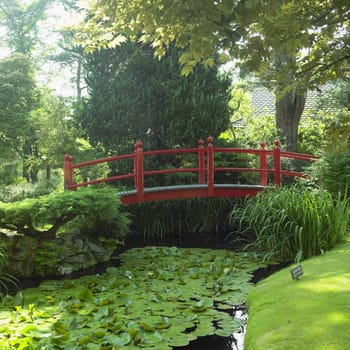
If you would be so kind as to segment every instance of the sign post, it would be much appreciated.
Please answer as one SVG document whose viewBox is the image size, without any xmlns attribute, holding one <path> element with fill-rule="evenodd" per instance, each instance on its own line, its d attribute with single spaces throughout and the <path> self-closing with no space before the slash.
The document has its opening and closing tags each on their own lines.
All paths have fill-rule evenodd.
<svg viewBox="0 0 350 350">
<path fill-rule="evenodd" d="M 304 275 L 303 274 L 303 270 L 301 265 L 297 265 L 297 266 L 290 270 L 291 275 L 293 280 L 298 280 L 300 276 Z"/>
</svg>

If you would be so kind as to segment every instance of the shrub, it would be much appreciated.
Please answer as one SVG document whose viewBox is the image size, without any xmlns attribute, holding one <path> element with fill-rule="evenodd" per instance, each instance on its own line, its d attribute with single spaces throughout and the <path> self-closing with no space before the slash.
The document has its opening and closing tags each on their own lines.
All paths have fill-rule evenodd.
<svg viewBox="0 0 350 350">
<path fill-rule="evenodd" d="M 240 229 L 251 234 L 254 241 L 245 247 L 265 254 L 265 259 L 275 258 L 279 260 L 289 261 L 293 259 L 297 261 L 319 254 L 329 249 L 342 240 L 347 232 L 349 220 L 349 209 L 347 201 L 339 195 L 335 200 L 329 192 L 322 190 L 312 191 L 303 187 L 293 186 L 281 188 L 258 194 L 256 197 L 247 199 L 243 206 L 235 206 L 230 215 L 230 221 L 239 223 Z M 232 242 L 232 233 L 229 238 Z"/>
<path fill-rule="evenodd" d="M 310 180 L 316 183 L 322 188 L 330 192 L 334 195 L 337 195 L 339 191 L 344 196 L 350 186 L 350 150 L 345 148 L 335 151 L 325 152 L 322 158 L 315 163 L 311 168 L 310 173 Z"/>
<path fill-rule="evenodd" d="M 23 234 L 46 239 L 54 238 L 56 234 L 67 228 L 78 230 L 86 234 L 97 234 L 107 237 L 122 237 L 126 234 L 128 225 L 128 219 L 126 213 L 121 212 L 119 200 L 114 190 L 107 187 L 98 189 L 86 188 L 76 191 L 57 192 L 44 196 L 38 198 L 26 199 L 22 201 L 11 203 L 0 203 L 0 227 L 16 231 Z"/>
</svg>

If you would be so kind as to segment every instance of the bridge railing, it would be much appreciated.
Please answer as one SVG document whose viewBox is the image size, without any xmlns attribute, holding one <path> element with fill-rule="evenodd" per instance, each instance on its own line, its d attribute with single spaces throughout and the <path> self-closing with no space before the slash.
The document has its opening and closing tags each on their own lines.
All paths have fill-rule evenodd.
<svg viewBox="0 0 350 350">
<path fill-rule="evenodd" d="M 281 169 L 281 159 L 286 158 L 307 161 L 313 161 L 317 159 L 316 156 L 280 150 L 279 141 L 275 141 L 273 150 L 266 149 L 266 143 L 261 143 L 261 149 L 230 148 L 218 147 L 214 147 L 212 137 L 208 137 L 206 148 L 203 140 L 198 140 L 198 148 L 190 148 L 163 150 L 144 151 L 142 147 L 142 142 L 139 141 L 135 143 L 133 153 L 77 163 L 73 163 L 73 158 L 69 155 L 64 155 L 64 186 L 65 190 L 73 190 L 79 187 L 91 185 L 105 182 L 109 182 L 132 178 L 138 198 L 142 200 L 144 193 L 144 180 L 146 176 L 159 175 L 175 173 L 197 173 L 198 184 L 206 184 L 208 188 L 208 196 L 212 195 L 214 191 L 214 174 L 220 172 L 237 172 L 258 173 L 260 176 L 260 186 L 268 186 L 268 175 L 273 174 L 273 183 L 276 187 L 281 185 L 281 176 L 302 177 L 306 175 L 302 172 Z M 133 171 L 129 173 L 103 178 L 95 179 L 78 183 L 74 183 L 74 170 L 98 164 L 124 160 L 130 158 L 133 162 Z M 185 167 L 180 168 L 144 170 L 145 158 L 150 156 L 175 155 L 188 154 L 192 154 L 196 155 L 197 161 L 197 167 Z M 221 153 L 235 153 L 256 155 L 259 160 L 259 168 L 224 167 L 215 166 L 215 155 Z M 268 162 L 268 157 L 272 157 L 272 162 Z M 271 163 L 272 167 L 268 165 Z"/>
</svg>

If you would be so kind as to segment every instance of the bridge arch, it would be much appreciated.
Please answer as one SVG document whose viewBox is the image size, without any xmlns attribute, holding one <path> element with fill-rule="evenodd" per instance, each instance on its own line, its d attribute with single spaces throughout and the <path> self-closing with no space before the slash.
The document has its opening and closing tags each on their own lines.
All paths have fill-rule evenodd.
<svg viewBox="0 0 350 350">
<path fill-rule="evenodd" d="M 132 153 L 93 160 L 85 162 L 73 163 L 73 158 L 69 155 L 64 155 L 64 190 L 75 190 L 80 187 L 96 184 L 118 181 L 125 179 L 133 179 L 133 187 L 118 193 L 123 205 L 151 201 L 203 197 L 238 197 L 253 196 L 270 186 L 280 186 L 282 176 L 295 177 L 305 177 L 306 173 L 282 169 L 282 159 L 293 159 L 311 162 L 319 158 L 312 155 L 285 151 L 281 150 L 279 141 L 275 141 L 273 149 L 266 149 L 266 143 L 261 143 L 261 149 L 213 147 L 213 137 L 208 137 L 206 147 L 203 140 L 198 140 L 198 148 L 178 148 L 174 149 L 145 151 L 143 150 L 141 141 L 136 142 Z M 104 178 L 100 178 L 76 183 L 74 179 L 74 170 L 98 164 L 120 161 L 128 159 L 134 164 L 131 172 Z M 151 156 L 171 155 L 194 154 L 197 159 L 197 167 L 176 167 L 169 169 L 145 169 L 145 158 Z M 148 188 L 144 186 L 145 177 L 158 175 L 178 173 L 197 173 L 197 183 L 189 185 L 165 186 L 152 187 Z M 215 155 L 219 153 L 228 155 L 233 154 L 248 154 L 255 155 L 259 160 L 259 167 L 254 168 L 226 167 L 221 167 L 215 164 Z M 232 172 L 255 173 L 259 174 L 259 183 L 253 184 L 215 184 L 215 174 L 220 172 Z M 268 174 L 272 174 L 273 179 L 271 183 L 268 183 Z M 272 158 L 272 162 L 268 162 L 268 158 Z"/>
</svg>

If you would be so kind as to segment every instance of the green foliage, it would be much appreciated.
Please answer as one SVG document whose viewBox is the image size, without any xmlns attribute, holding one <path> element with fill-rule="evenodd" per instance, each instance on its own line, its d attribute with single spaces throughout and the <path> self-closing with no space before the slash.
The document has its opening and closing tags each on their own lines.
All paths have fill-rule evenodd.
<svg viewBox="0 0 350 350">
<path fill-rule="evenodd" d="M 303 187 L 294 186 L 290 187 L 284 187 L 259 194 L 253 198 L 248 198 L 242 206 L 235 206 L 230 215 L 231 223 L 239 223 L 241 229 L 252 236 L 253 242 L 245 247 L 258 252 L 264 252 L 266 259 L 275 258 L 285 261 L 306 259 L 330 249 L 337 243 L 342 241 L 347 232 L 348 228 L 350 210 L 346 198 L 342 199 L 340 195 L 335 198 L 328 192 L 321 190 L 313 191 Z"/>
<path fill-rule="evenodd" d="M 276 125 L 282 141 L 290 151 L 297 151 L 297 134 L 299 121 L 304 108 L 306 91 L 331 79 L 346 78 L 349 67 L 349 50 L 348 46 L 349 34 L 349 11 L 344 1 L 328 2 L 318 0 L 284 1 L 224 1 L 199 3 L 198 1 L 182 2 L 167 0 L 157 0 L 149 4 L 142 1 L 132 1 L 122 0 L 117 2 L 110 0 L 105 2 L 93 1 L 89 5 L 88 19 L 82 26 L 80 38 L 90 52 L 98 47 L 112 47 L 124 42 L 127 38 L 153 44 L 157 57 L 163 57 L 172 43 L 184 50 L 179 60 L 182 65 L 182 74 L 188 76 L 197 64 L 213 66 L 217 52 L 224 52 L 238 63 L 240 70 L 250 73 L 254 72 L 264 85 L 275 91 L 276 99 Z"/>
<path fill-rule="evenodd" d="M 0 202 L 12 202 L 24 200 L 26 198 L 34 198 L 49 194 L 55 191 L 59 190 L 63 188 L 63 180 L 62 171 L 61 170 L 57 171 L 53 171 L 49 181 L 40 171 L 38 182 L 34 184 L 27 183 L 25 179 L 21 177 L 15 179 L 11 177 L 11 184 L 0 186 Z"/>
<path fill-rule="evenodd" d="M 233 204 L 236 200 L 228 198 L 210 198 L 208 199 L 188 199 L 172 201 L 163 201 L 146 203 L 130 206 L 127 209 L 131 216 L 132 223 L 130 228 L 136 235 L 142 235 L 146 239 L 167 240 L 171 239 L 175 242 L 189 241 L 202 243 L 209 242 L 212 238 L 223 241 L 224 236 L 221 232 L 227 232 L 228 226 L 228 216 Z"/>
<path fill-rule="evenodd" d="M 102 2 L 92 0 L 89 5 L 88 20 L 82 25 L 80 37 L 90 52 L 99 47 L 113 47 L 129 39 L 150 43 L 156 48 L 155 55 L 159 57 L 164 56 L 171 43 L 185 50 L 179 61 L 183 64 L 182 74 L 188 75 L 198 63 L 208 66 L 213 64 L 215 55 L 219 51 L 227 53 L 233 58 L 241 59 L 240 66 L 244 63 L 249 72 L 257 71 L 271 82 L 290 81 L 290 72 L 299 72 L 295 78 L 305 83 L 311 80 L 321 82 L 345 74 L 342 70 L 348 59 L 348 35 L 349 11 L 345 1 L 327 2 L 318 0 L 284 1 L 258 1 L 254 0 L 242 1 L 199 2 L 195 1 L 182 3 L 170 0 L 155 0 L 150 4 L 140 0 L 131 2 L 127 0 L 116 1 L 110 0 Z M 277 62 L 271 70 L 271 63 L 278 58 L 275 52 L 290 56 L 298 55 L 298 59 L 280 67 Z M 223 54 L 221 60 L 228 56 Z"/>
<path fill-rule="evenodd" d="M 36 146 L 38 154 L 31 159 L 27 159 L 27 162 L 37 166 L 41 169 L 46 169 L 49 167 L 53 169 L 62 168 L 63 158 L 64 154 L 78 154 L 78 143 L 79 131 L 74 126 L 72 113 L 73 107 L 73 103 L 72 99 L 55 96 L 52 90 L 43 88 L 38 91 L 40 97 L 35 107 L 30 114 L 29 120 L 37 138 Z"/>
<path fill-rule="evenodd" d="M 228 104 L 230 97 L 230 79 L 225 76 L 219 76 L 218 65 L 208 69 L 200 68 L 196 69 L 192 75 L 186 79 L 179 74 L 179 66 L 178 59 L 181 52 L 174 47 L 170 48 L 166 56 L 160 61 L 154 60 L 152 47 L 128 43 L 117 48 L 101 50 L 85 56 L 86 81 L 88 86 L 90 97 L 84 101 L 82 109 L 77 116 L 81 126 L 88 132 L 91 141 L 94 145 L 103 144 L 107 152 L 132 152 L 134 142 L 141 140 L 145 150 L 172 148 L 178 146 L 194 146 L 199 138 L 205 139 L 209 135 L 216 137 L 228 127 L 230 115 Z"/>
<path fill-rule="evenodd" d="M 330 114 L 326 114 L 325 111 L 318 110 L 314 113 L 304 113 L 299 125 L 298 134 L 298 152 L 316 155 L 320 155 L 325 147 L 327 143 L 327 138 L 325 132 L 327 126 L 333 118 Z"/>
<path fill-rule="evenodd" d="M 202 336 L 215 334 L 221 337 L 227 337 L 241 329 L 243 321 L 231 315 L 232 309 L 237 305 L 241 305 L 252 285 L 251 280 L 253 270 L 266 266 L 253 254 L 241 254 L 226 250 L 193 249 L 195 248 L 181 249 L 174 247 L 148 247 L 133 249 L 121 254 L 121 266 L 108 268 L 106 274 L 87 276 L 74 280 L 46 281 L 36 289 L 32 288 L 20 292 L 15 296 L 8 296 L 0 303 L 0 319 L 1 323 L 0 348 L 5 349 L 13 348 L 52 349 L 60 348 L 69 349 L 124 349 L 135 350 L 140 349 L 151 350 L 155 349 L 170 350 L 174 347 L 188 345 L 190 341 Z"/>
<path fill-rule="evenodd" d="M 23 3 L 22 1 L 16 0 L 0 0 L 0 23 L 6 27 L 7 34 L 5 39 L 10 47 L 17 52 L 21 53 L 29 57 L 35 47 L 38 44 L 39 22 L 45 18 L 45 11 L 49 4 L 53 2 L 53 0 L 37 0 Z"/>
<path fill-rule="evenodd" d="M 215 167 L 226 167 L 249 168 L 258 168 L 260 160 L 259 156 L 240 153 L 216 153 L 215 156 Z M 259 174 L 252 173 L 246 172 L 215 172 L 215 183 L 221 184 L 219 183 L 237 184 L 241 183 L 246 184 L 256 184 L 259 180 Z M 224 138 L 220 138 L 214 141 L 214 147 L 235 148 L 242 148 L 242 142 L 243 144 L 243 148 L 247 148 L 247 145 L 255 148 L 259 148 L 258 143 L 256 146 L 253 142 L 249 145 L 248 140 L 246 145 L 242 139 L 237 139 L 231 140 Z"/>
<path fill-rule="evenodd" d="M 259 148 L 261 147 L 261 142 L 265 142 L 267 146 L 271 146 L 278 137 L 278 133 L 277 132 L 273 115 L 262 115 L 258 117 L 251 114 L 246 117 L 243 121 L 241 126 L 237 127 L 235 131 L 236 140 L 246 147 Z"/>
<path fill-rule="evenodd" d="M 350 150 L 345 148 L 340 150 L 335 149 L 334 151 L 325 152 L 322 156 L 310 169 L 310 181 L 312 181 L 318 185 L 322 188 L 330 192 L 336 197 L 339 191 L 345 197 L 348 195 L 350 186 Z"/>
<path fill-rule="evenodd" d="M 22 55 L 17 53 L 7 58 L 0 60 L 0 111 L 1 129 L 0 133 L 1 147 L 2 151 L 17 147 L 18 138 L 25 133 L 28 128 L 28 124 L 27 115 L 34 105 L 35 99 L 34 89 L 35 85 L 33 77 L 32 66 L 30 61 Z"/>
<path fill-rule="evenodd" d="M 0 227 L 15 230 L 20 233 L 46 239 L 54 238 L 63 229 L 67 229 L 67 224 L 69 224 L 71 229 L 76 229 L 85 234 L 101 235 L 122 238 L 127 233 L 128 220 L 125 213 L 122 213 L 119 208 L 119 200 L 114 191 L 109 188 L 96 189 L 90 188 L 86 188 L 79 191 L 70 191 L 53 193 L 49 195 L 34 199 L 26 199 L 20 202 L 8 203 L 0 203 Z"/>
</svg>

